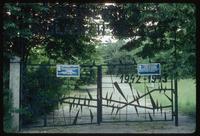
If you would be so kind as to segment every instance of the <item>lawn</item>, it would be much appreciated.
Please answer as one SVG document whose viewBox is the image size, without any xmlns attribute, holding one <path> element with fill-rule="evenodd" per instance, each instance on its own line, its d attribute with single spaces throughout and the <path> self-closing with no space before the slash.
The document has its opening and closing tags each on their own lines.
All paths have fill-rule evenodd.
<svg viewBox="0 0 200 136">
<path fill-rule="evenodd" d="M 196 112 L 196 84 L 194 79 L 180 79 L 182 80 L 178 80 L 178 108 L 179 112 L 187 115 L 194 116 L 195 118 Z M 153 91 L 152 96 L 154 99 L 155 100 L 159 100 L 159 103 L 160 101 L 162 105 L 166 105 L 170 104 L 168 99 L 162 94 L 165 92 L 157 93 L 159 92 L 154 92 Z M 135 84 L 134 87 L 135 88 L 141 93 L 145 93 L 144 84 Z M 170 92 L 166 92 L 166 93 L 170 98 L 171 93 Z M 170 82 L 166 84 L 164 84 L 168 87 L 170 87 Z"/>
<path fill-rule="evenodd" d="M 196 115 L 196 85 L 195 80 L 189 79 L 182 79 L 184 80 L 179 80 L 178 83 L 178 97 L 179 111 L 186 114 L 194 116 Z"/>
</svg>

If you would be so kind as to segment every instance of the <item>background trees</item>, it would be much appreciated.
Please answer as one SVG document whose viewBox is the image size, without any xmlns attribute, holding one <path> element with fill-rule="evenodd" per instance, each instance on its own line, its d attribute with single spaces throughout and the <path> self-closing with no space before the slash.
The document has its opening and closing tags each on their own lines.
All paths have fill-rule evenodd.
<svg viewBox="0 0 200 136">
<path fill-rule="evenodd" d="M 191 4 L 180 4 L 174 3 L 170 4 L 156 3 L 130 4 L 118 4 L 108 7 L 102 10 L 103 19 L 110 22 L 110 26 L 113 30 L 113 34 L 119 37 L 126 38 L 131 36 L 132 40 L 122 46 L 122 50 L 132 51 L 141 48 L 143 49 L 135 54 L 135 55 L 144 59 L 150 58 L 152 62 L 160 62 L 164 61 L 168 65 L 168 69 L 172 69 L 175 62 L 175 58 L 174 55 L 176 46 L 177 59 L 176 64 L 179 77 L 195 77 L 196 73 L 196 61 L 195 51 L 196 47 L 195 32 L 196 32 L 195 5 Z"/>
<path fill-rule="evenodd" d="M 72 60 L 77 57 L 81 60 L 83 58 L 89 58 L 92 54 L 89 52 L 94 52 L 94 45 L 90 43 L 90 38 L 91 33 L 87 35 L 86 32 L 89 31 L 88 25 L 86 25 L 89 21 L 89 17 L 94 16 L 92 6 L 85 4 L 81 4 L 53 3 L 48 4 L 36 3 L 6 3 L 4 6 L 4 56 L 5 60 L 9 56 L 14 54 L 20 56 L 25 63 L 34 52 L 34 50 L 39 50 L 43 49 L 47 54 L 45 55 L 52 59 L 57 60 L 60 58 L 67 61 Z"/>
<path fill-rule="evenodd" d="M 89 58 L 95 51 L 95 40 L 92 38 L 105 31 L 105 22 L 107 22 L 109 28 L 114 36 L 121 39 L 127 38 L 131 38 L 130 41 L 122 46 L 121 50 L 131 51 L 141 47 L 143 49 L 135 54 L 136 55 L 144 59 L 149 58 L 153 61 L 161 61 L 161 59 L 170 60 L 170 62 L 174 62 L 174 57 L 173 57 L 175 42 L 175 34 L 176 36 L 176 42 L 178 62 L 180 73 L 192 73 L 193 77 L 195 74 L 195 40 L 196 22 L 195 15 L 196 13 L 194 4 L 180 4 L 174 3 L 170 4 L 162 3 L 136 3 L 132 4 L 128 3 L 122 4 L 114 4 L 107 6 L 102 3 L 98 4 L 79 4 L 57 3 L 6 3 L 4 6 L 4 39 L 4 61 L 5 57 L 14 54 L 19 54 L 25 62 L 31 54 L 35 54 L 35 50 L 39 51 L 40 49 L 46 52 L 46 56 L 54 60 L 72 60 L 84 58 Z M 98 24 L 100 19 L 102 20 L 104 25 Z M 189 66 L 186 69 L 185 65 Z"/>
</svg>

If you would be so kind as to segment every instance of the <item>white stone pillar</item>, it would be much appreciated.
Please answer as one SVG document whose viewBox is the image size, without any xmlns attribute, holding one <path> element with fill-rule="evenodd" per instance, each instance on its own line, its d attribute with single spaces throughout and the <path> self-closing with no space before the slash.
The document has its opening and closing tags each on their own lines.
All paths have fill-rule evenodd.
<svg viewBox="0 0 200 136">
<path fill-rule="evenodd" d="M 19 57 L 15 57 L 12 59 L 10 59 L 10 74 L 9 83 L 9 87 L 12 93 L 12 103 L 14 110 L 18 110 L 20 107 L 20 59 Z M 18 132 L 19 130 L 19 112 L 15 111 L 12 115 L 13 115 L 12 122 L 12 126 L 13 130 Z"/>
</svg>

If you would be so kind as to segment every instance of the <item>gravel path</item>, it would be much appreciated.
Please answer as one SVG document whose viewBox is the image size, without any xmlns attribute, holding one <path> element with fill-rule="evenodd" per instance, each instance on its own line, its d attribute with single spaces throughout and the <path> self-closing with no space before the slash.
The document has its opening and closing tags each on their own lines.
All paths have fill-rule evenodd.
<svg viewBox="0 0 200 136">
<path fill-rule="evenodd" d="M 179 126 L 177 127 L 173 124 L 175 123 L 171 121 L 165 122 L 139 122 L 119 123 L 103 123 L 100 125 L 95 124 L 87 125 L 64 126 L 62 127 L 46 127 L 36 128 L 24 129 L 19 133 L 194 133 L 196 128 L 196 123 L 195 119 L 187 116 L 181 115 L 179 117 Z"/>
</svg>

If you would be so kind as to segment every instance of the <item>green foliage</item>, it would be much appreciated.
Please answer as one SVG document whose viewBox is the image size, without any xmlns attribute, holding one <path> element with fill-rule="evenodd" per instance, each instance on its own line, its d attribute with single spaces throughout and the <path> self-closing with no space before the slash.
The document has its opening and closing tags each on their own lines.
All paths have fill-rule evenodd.
<svg viewBox="0 0 200 136">
<path fill-rule="evenodd" d="M 46 53 L 49 58 L 55 60 L 56 62 L 60 62 L 65 61 L 63 62 L 70 61 L 72 61 L 69 63 L 77 63 L 77 61 L 81 61 L 86 60 L 91 58 L 91 56 L 95 51 L 95 47 L 94 45 L 90 43 L 90 39 L 88 37 L 75 35 L 65 35 L 61 36 L 58 36 L 50 39 L 50 41 L 45 48 Z"/>
<path fill-rule="evenodd" d="M 38 46 L 30 50 L 30 54 L 28 58 L 28 63 L 33 64 L 40 64 L 45 63 L 43 62 L 50 63 L 51 61 L 51 60 L 47 55 L 45 51 L 44 46 Z"/>
<path fill-rule="evenodd" d="M 31 49 L 38 46 L 43 45 L 46 49 L 49 57 L 54 58 L 58 57 L 60 50 L 63 50 L 63 54 L 61 57 L 67 58 L 68 60 L 76 56 L 87 57 L 91 55 L 89 52 L 91 52 L 94 50 L 91 44 L 88 45 L 89 40 L 88 36 L 91 37 L 91 32 L 89 35 L 87 31 L 90 31 L 92 22 L 89 20 L 93 16 L 97 13 L 93 13 L 94 4 L 77 4 L 59 3 L 61 4 L 53 3 L 5 3 L 3 8 L 4 18 L 3 26 L 4 32 L 4 53 L 12 55 L 18 55 L 26 62 L 29 55 Z M 51 53 L 53 49 L 54 54 Z M 84 52 L 88 52 L 88 56 L 86 53 Z"/>
<path fill-rule="evenodd" d="M 80 79 L 78 79 L 78 81 L 76 83 L 76 88 L 78 88 L 82 85 L 96 84 L 97 82 L 97 70 L 96 68 L 91 66 L 92 67 L 83 67 L 81 68 L 81 72 Z"/>
<path fill-rule="evenodd" d="M 46 66 L 39 66 L 34 67 L 28 66 L 28 70 L 27 72 L 24 76 L 23 101 L 23 108 L 25 111 L 25 113 L 23 113 L 24 119 L 24 123 L 27 123 L 32 121 L 36 118 L 48 113 L 54 109 L 58 105 L 58 101 L 63 95 L 67 90 L 62 90 L 62 85 L 64 84 L 64 80 L 60 79 L 55 76 L 55 68 L 49 68 Z"/>
<path fill-rule="evenodd" d="M 3 27 L 4 31 L 4 56 L 8 56 L 14 54 L 21 55 L 23 60 L 27 59 L 32 48 L 43 45 L 49 57 L 59 62 L 63 62 L 67 59 L 68 63 L 83 62 L 89 63 L 92 60 L 88 58 L 95 52 L 94 45 L 91 44 L 90 38 L 97 33 L 97 28 L 92 20 L 98 17 L 96 16 L 102 13 L 102 18 L 105 22 L 109 22 L 109 27 L 111 28 L 114 35 L 119 37 L 130 37 L 133 39 L 120 48 L 130 51 L 142 47 L 142 50 L 135 55 L 144 59 L 150 58 L 154 62 L 158 61 L 160 52 L 167 51 L 174 49 L 174 31 L 176 31 L 177 61 L 177 65 L 184 67 L 178 70 L 179 76 L 186 77 L 194 77 L 196 73 L 196 63 L 195 46 L 196 42 L 195 37 L 196 26 L 195 11 L 195 5 L 191 4 L 179 3 L 167 4 L 169 3 L 155 3 L 115 4 L 115 6 L 109 6 L 105 7 L 100 4 L 75 4 L 59 3 L 61 4 L 53 3 L 44 4 L 38 3 L 6 3 L 4 6 L 4 23 Z M 174 52 L 170 52 L 163 61 L 167 61 Z M 174 63 L 176 59 L 174 59 L 169 63 Z M 19 31 L 20 37 L 17 39 Z"/>
<path fill-rule="evenodd" d="M 113 34 L 117 36 L 122 37 L 130 36 L 135 35 L 132 33 L 135 27 L 139 22 L 138 23 L 140 16 L 140 12 L 136 6 L 140 4 L 116 4 L 116 6 L 110 6 L 106 8 L 103 8 L 101 12 L 103 18 L 106 22 L 110 22 L 110 28 L 113 29 Z"/>
<path fill-rule="evenodd" d="M 3 46 L 4 52 L 4 54 L 17 55 L 26 60 L 28 53 L 30 48 L 35 47 L 38 42 L 42 44 L 41 37 L 37 35 L 40 33 L 38 32 L 42 33 L 42 28 L 38 25 L 42 26 L 43 18 L 44 13 L 47 11 L 47 8 L 42 5 L 44 4 L 38 3 L 5 3 L 3 9 L 4 16 L 3 20 L 4 38 L 3 37 L 4 42 Z"/>
<path fill-rule="evenodd" d="M 111 43 L 103 44 L 99 45 L 99 49 L 98 47 L 97 50 L 102 58 L 102 62 L 106 64 L 137 64 L 135 57 L 133 53 L 134 52 L 129 52 L 124 50 L 120 50 L 122 46 L 126 43 L 126 40 L 122 40 L 124 39 L 120 40 L 119 40 L 115 43 Z M 103 68 L 103 73 L 106 72 L 108 74 L 117 74 L 127 72 L 129 71 L 123 66 L 119 66 L 113 67 L 114 66 L 111 66 Z M 133 70 L 131 68 L 129 72 Z"/>
<path fill-rule="evenodd" d="M 3 128 L 5 132 L 11 132 L 12 130 L 12 109 L 13 111 L 12 102 L 12 94 L 10 90 L 9 89 L 9 73 L 8 68 L 9 70 L 9 65 L 6 63 L 4 63 L 3 68 Z"/>
<path fill-rule="evenodd" d="M 179 107 L 179 111 L 187 115 L 189 115 L 195 117 L 196 117 L 196 101 L 197 103 L 196 98 L 196 80 L 192 79 L 182 79 L 184 80 L 179 80 L 178 83 L 178 96 L 179 100 L 178 101 Z"/>
<path fill-rule="evenodd" d="M 115 43 L 106 44 L 102 44 L 97 50 L 101 53 L 100 54 L 102 57 L 104 61 L 104 63 L 113 64 L 120 64 L 120 63 L 122 64 L 133 63 L 131 64 L 136 63 L 134 58 L 132 54 L 126 51 L 121 51 L 120 49 L 123 45 L 123 44 L 127 43 L 123 40 L 120 40 Z"/>
<path fill-rule="evenodd" d="M 140 4 L 116 4 L 116 6 L 111 6 L 104 9 L 102 14 L 108 14 L 102 18 L 110 22 L 110 26 L 113 30 L 113 34 L 119 37 L 131 37 L 133 40 L 123 45 L 121 49 L 129 51 L 137 49 L 142 47 L 141 51 L 135 54 L 139 57 L 146 59 L 150 58 L 153 62 L 157 62 L 164 61 L 171 66 L 176 63 L 177 70 L 179 78 L 195 77 L 196 73 L 196 58 L 195 54 L 196 46 L 195 48 L 196 42 L 195 36 L 196 28 L 196 17 L 195 19 L 196 10 L 195 5 L 186 3 L 175 3 L 171 4 L 165 3 L 144 3 Z M 176 46 L 177 62 L 175 62 L 174 51 L 174 46 Z M 176 33 L 176 44 L 175 41 L 175 31 Z M 163 53 L 165 54 L 164 57 L 162 57 Z"/>
<path fill-rule="evenodd" d="M 3 115 L 4 113 L 3 120 L 3 125 L 4 131 L 9 132 L 13 131 L 12 130 L 12 100 L 11 102 L 12 98 L 12 95 L 9 89 L 4 88 L 3 91 L 3 97 L 4 95 L 3 100 L 4 108 L 3 112 L 4 111 Z"/>
</svg>

